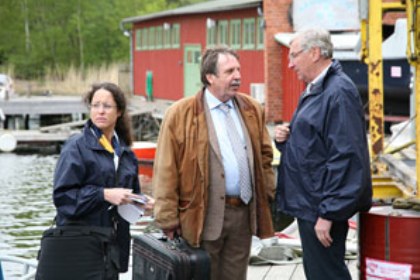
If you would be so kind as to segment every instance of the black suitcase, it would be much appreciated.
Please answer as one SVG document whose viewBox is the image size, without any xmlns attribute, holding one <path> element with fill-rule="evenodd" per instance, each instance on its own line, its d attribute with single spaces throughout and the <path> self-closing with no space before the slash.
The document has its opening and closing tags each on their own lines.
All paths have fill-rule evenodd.
<svg viewBox="0 0 420 280">
<path fill-rule="evenodd" d="M 191 247 L 181 238 L 171 240 L 151 234 L 144 234 L 133 237 L 133 280 L 203 280 L 210 279 L 210 258 L 208 254 L 205 250 Z"/>
</svg>

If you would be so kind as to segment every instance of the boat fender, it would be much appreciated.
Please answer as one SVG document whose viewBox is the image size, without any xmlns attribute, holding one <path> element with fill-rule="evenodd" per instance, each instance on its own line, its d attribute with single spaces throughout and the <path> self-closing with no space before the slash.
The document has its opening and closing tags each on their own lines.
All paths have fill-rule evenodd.
<svg viewBox="0 0 420 280">
<path fill-rule="evenodd" d="M 11 152 L 15 150 L 17 145 L 17 142 L 16 137 L 9 133 L 5 133 L 1 135 L 0 136 L 0 151 L 5 152 Z"/>
</svg>

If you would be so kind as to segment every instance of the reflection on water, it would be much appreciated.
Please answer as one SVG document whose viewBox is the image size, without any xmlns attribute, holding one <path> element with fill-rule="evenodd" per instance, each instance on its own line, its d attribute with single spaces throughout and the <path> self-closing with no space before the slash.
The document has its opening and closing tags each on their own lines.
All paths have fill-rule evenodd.
<svg viewBox="0 0 420 280">
<path fill-rule="evenodd" d="M 52 202 L 52 179 L 54 170 L 58 155 L 50 155 L 46 156 L 38 155 L 20 155 L 4 153 L 0 153 L 0 235 L 0 254 L 35 259 L 39 246 L 41 234 L 51 224 L 55 214 L 55 209 Z M 12 270 L 17 268 L 13 266 L 4 266 L 6 276 Z"/>
</svg>

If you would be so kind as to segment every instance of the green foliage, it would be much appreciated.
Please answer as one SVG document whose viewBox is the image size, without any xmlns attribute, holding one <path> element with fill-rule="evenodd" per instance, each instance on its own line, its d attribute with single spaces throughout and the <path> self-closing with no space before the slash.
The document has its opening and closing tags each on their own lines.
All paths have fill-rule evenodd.
<svg viewBox="0 0 420 280">
<path fill-rule="evenodd" d="M 125 37 L 119 27 L 120 22 L 123 18 L 141 15 L 204 1 L 202 0 L 155 0 L 151 1 L 143 0 L 67 0 L 63 1 L 51 0 L 0 0 L 0 67 L 7 66 L 14 68 L 15 75 L 19 78 L 41 78 L 48 71 L 53 72 L 75 66 L 82 70 L 87 67 L 100 65 L 129 60 L 129 38 Z"/>
</svg>

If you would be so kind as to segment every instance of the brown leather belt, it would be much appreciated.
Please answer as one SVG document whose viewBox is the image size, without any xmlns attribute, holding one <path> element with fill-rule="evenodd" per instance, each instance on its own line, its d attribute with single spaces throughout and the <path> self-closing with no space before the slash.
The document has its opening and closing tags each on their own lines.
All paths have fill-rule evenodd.
<svg viewBox="0 0 420 280">
<path fill-rule="evenodd" d="M 228 205 L 234 206 L 236 207 L 245 206 L 245 205 L 241 199 L 240 197 L 236 196 L 225 196 L 225 203 Z"/>
</svg>

